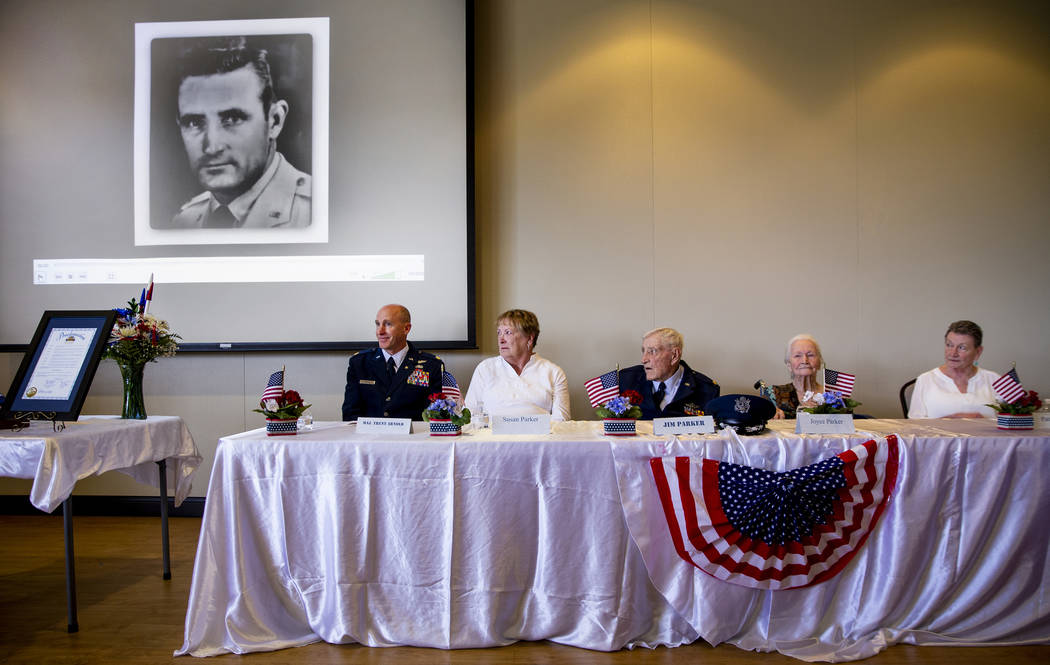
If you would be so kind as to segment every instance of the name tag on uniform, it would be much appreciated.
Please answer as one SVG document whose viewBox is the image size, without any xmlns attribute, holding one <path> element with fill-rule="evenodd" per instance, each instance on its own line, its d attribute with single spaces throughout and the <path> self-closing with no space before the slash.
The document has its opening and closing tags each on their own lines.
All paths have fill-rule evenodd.
<svg viewBox="0 0 1050 665">
<path fill-rule="evenodd" d="M 359 417 L 357 420 L 356 433 L 379 434 L 410 434 L 412 420 L 407 418 Z"/>
<path fill-rule="evenodd" d="M 375 385 L 377 381 L 365 379 L 360 379 L 358 384 L 369 385 Z"/>
<path fill-rule="evenodd" d="M 540 434 L 545 435 L 550 433 L 551 421 L 551 414 L 509 415 L 501 415 L 495 414 L 490 417 L 493 434 Z"/>
<path fill-rule="evenodd" d="M 671 417 L 653 419 L 653 433 L 657 435 L 668 434 L 710 434 L 715 432 L 715 424 L 712 416 L 691 416 L 677 418 Z"/>
</svg>

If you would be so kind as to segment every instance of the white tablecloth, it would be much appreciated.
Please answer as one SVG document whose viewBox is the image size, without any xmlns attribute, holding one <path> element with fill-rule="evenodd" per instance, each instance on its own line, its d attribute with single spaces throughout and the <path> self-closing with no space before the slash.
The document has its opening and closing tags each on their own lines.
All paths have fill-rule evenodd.
<svg viewBox="0 0 1050 665">
<path fill-rule="evenodd" d="M 31 503 L 42 511 L 51 512 L 70 496 L 77 481 L 91 475 L 99 475 L 110 470 L 118 470 L 140 482 L 158 487 L 159 479 L 155 462 L 167 459 L 167 483 L 175 489 L 175 506 L 179 505 L 190 492 L 192 476 L 203 460 L 182 418 L 170 416 L 151 416 L 146 420 L 123 420 L 118 418 L 86 417 L 74 422 L 68 422 L 65 430 L 55 433 L 50 422 L 34 421 L 26 430 L 0 432 L 0 476 L 34 479 L 30 497 Z"/>
<path fill-rule="evenodd" d="M 868 433 L 800 437 L 785 431 L 741 439 L 730 433 L 709 436 L 605 438 L 596 422 L 558 423 L 551 437 L 494 436 L 488 431 L 451 439 L 416 434 L 400 437 L 355 434 L 351 424 L 331 423 L 295 437 L 268 437 L 260 430 L 221 439 L 209 487 L 180 654 L 209 655 L 278 649 L 317 641 L 460 648 L 504 645 L 517 640 L 546 640 L 598 650 L 687 643 L 698 638 L 811 659 L 838 660 L 865 657 L 897 641 L 1012 644 L 1050 641 L 1050 595 L 1042 581 L 1050 569 L 1045 515 L 1050 508 L 1050 439 L 1027 435 L 999 436 L 993 426 L 977 423 L 857 421 Z M 837 578 L 816 587 L 785 591 L 757 591 L 716 581 L 670 554 L 663 517 L 655 512 L 647 461 L 652 456 L 698 454 L 780 471 L 811 463 L 872 437 L 895 432 L 901 434 L 901 473 L 896 494 L 867 545 Z"/>
</svg>

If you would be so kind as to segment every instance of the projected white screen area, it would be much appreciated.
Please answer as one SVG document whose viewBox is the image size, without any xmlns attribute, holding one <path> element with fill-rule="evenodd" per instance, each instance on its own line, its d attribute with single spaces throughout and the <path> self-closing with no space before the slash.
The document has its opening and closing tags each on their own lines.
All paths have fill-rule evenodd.
<svg viewBox="0 0 1050 665">
<path fill-rule="evenodd" d="M 122 306 L 154 276 L 155 286 L 150 312 L 168 320 L 190 349 L 283 348 L 344 348 L 374 341 L 373 313 L 384 303 L 400 302 L 412 309 L 414 336 L 434 349 L 473 346 L 472 240 L 469 14 L 463 0 L 408 0 L 400 2 L 343 2 L 322 4 L 328 15 L 280 20 L 265 16 L 237 20 L 181 21 L 168 2 L 141 2 L 132 18 L 108 6 L 104 31 L 83 28 L 101 25 L 91 3 L 71 3 L 67 20 L 50 24 L 46 34 L 14 28 L 0 46 L 0 77 L 5 83 L 4 122 L 18 131 L 8 132 L 0 175 L 0 307 L 0 347 L 27 344 L 43 310 L 100 309 Z M 185 81 L 211 81 L 180 61 L 199 39 L 238 42 L 267 51 L 275 102 L 262 115 L 264 139 L 237 148 L 216 129 L 255 121 L 244 108 L 262 97 L 253 87 L 245 103 L 190 104 Z M 43 39 L 71 58 L 60 68 L 47 58 L 27 59 L 17 54 L 41 50 Z M 234 222 L 212 224 L 217 206 L 228 204 Z M 0 19 L 33 22 L 32 8 L 15 15 L 0 8 Z M 270 195 L 283 177 L 294 191 L 283 200 Z M 229 3 L 241 17 L 256 4 Z M 240 211 L 237 200 L 253 202 Z"/>
</svg>

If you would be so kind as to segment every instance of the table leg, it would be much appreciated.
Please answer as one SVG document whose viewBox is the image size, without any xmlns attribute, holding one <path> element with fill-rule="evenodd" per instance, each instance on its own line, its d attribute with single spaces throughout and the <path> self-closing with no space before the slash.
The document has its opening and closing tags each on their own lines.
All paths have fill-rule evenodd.
<svg viewBox="0 0 1050 665">
<path fill-rule="evenodd" d="M 65 543 L 66 584 L 67 598 L 67 615 L 68 619 L 67 632 L 72 633 L 78 632 L 79 628 L 77 617 L 77 606 L 74 561 L 72 495 L 63 501 L 63 515 Z"/>
<path fill-rule="evenodd" d="M 159 469 L 159 483 L 162 544 L 163 580 L 171 580 L 170 554 L 169 541 L 168 516 L 168 502 L 166 480 L 166 460 L 163 459 L 157 462 Z"/>
</svg>

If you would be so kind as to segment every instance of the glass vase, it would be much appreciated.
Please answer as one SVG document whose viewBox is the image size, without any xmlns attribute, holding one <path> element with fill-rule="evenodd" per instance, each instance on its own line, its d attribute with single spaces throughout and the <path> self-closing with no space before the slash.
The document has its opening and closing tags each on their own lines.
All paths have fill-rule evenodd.
<svg viewBox="0 0 1050 665">
<path fill-rule="evenodd" d="M 119 362 L 123 385 L 123 402 L 121 418 L 126 419 L 147 419 L 143 394 L 143 378 L 145 362 L 137 363 Z"/>
</svg>

